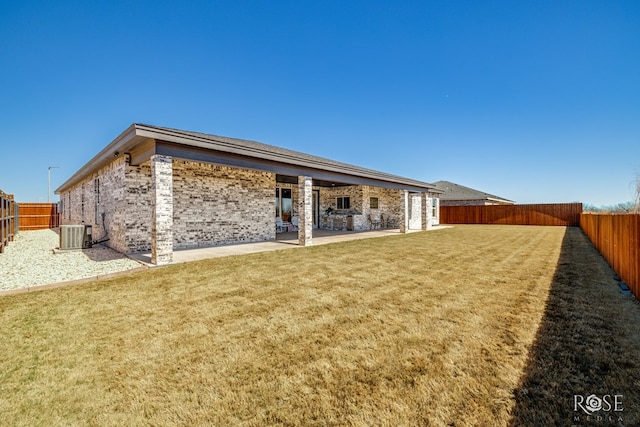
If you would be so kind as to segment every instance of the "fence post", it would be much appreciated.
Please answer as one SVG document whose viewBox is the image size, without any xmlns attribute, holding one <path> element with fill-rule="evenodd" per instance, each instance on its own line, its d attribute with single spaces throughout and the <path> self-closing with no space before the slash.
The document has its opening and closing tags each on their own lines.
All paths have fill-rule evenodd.
<svg viewBox="0 0 640 427">
<path fill-rule="evenodd" d="M 9 241 L 13 241 L 15 236 L 14 224 L 15 224 L 14 212 L 14 208 L 16 204 L 15 200 L 13 195 L 9 195 L 8 213 L 7 214 L 9 217 L 8 225 L 9 229 L 8 233 L 9 235 Z"/>
<path fill-rule="evenodd" d="M 9 242 L 13 241 L 15 233 L 14 228 L 14 209 L 15 203 L 13 195 L 7 194 L 0 190 L 0 253 L 3 253 L 5 248 Z"/>
<path fill-rule="evenodd" d="M 14 202 L 14 233 L 16 236 L 19 232 L 19 204 Z"/>
<path fill-rule="evenodd" d="M 581 227 L 593 244 L 616 272 L 629 286 L 636 298 L 640 298 L 640 252 L 638 248 L 640 240 L 640 214 L 583 214 L 581 218 Z"/>
<path fill-rule="evenodd" d="M 0 190 L 0 253 L 4 253 L 5 239 L 5 194 Z"/>
</svg>

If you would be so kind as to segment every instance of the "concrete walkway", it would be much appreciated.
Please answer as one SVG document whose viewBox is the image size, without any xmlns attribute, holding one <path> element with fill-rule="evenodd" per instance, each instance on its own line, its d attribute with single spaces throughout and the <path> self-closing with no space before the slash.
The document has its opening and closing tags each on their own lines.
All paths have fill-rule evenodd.
<svg viewBox="0 0 640 427">
<path fill-rule="evenodd" d="M 298 244 L 297 232 L 279 233 L 274 241 L 270 241 L 251 243 L 236 244 L 190 249 L 173 250 L 173 264 L 175 264 L 206 259 L 261 252 L 301 248 Z M 353 240 L 381 237 L 401 234 L 399 229 L 377 230 L 358 232 L 325 230 L 315 229 L 313 233 L 313 246 Z M 129 256 L 151 267 L 157 267 L 151 261 L 151 252 L 129 254 Z M 429 230 L 437 230 L 451 227 L 450 226 L 434 226 Z M 423 230 L 410 230 L 410 232 L 417 232 Z"/>
</svg>

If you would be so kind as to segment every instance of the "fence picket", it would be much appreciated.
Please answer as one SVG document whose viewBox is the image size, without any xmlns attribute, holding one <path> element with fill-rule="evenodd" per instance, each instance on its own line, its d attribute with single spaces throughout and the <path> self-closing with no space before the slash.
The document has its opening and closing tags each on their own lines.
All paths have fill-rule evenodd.
<svg viewBox="0 0 640 427">
<path fill-rule="evenodd" d="M 14 240 L 14 237 L 18 230 L 16 230 L 16 213 L 14 197 L 15 196 L 7 194 L 0 190 L 0 253 L 3 253 L 7 245 Z"/>
<path fill-rule="evenodd" d="M 569 226 L 579 226 L 582 209 L 582 203 L 570 203 L 566 204 L 533 204 L 511 205 L 467 206 L 440 206 L 440 223 L 445 224 L 498 224 L 521 225 L 546 225 Z"/>
<path fill-rule="evenodd" d="M 19 203 L 20 214 L 19 225 L 20 230 L 34 230 L 54 228 L 59 226 L 59 218 L 58 205 L 55 203 Z"/>
<path fill-rule="evenodd" d="M 580 225 L 582 229 L 594 245 L 620 277 L 629 287 L 636 298 L 640 298 L 640 214 L 580 214 Z"/>
</svg>

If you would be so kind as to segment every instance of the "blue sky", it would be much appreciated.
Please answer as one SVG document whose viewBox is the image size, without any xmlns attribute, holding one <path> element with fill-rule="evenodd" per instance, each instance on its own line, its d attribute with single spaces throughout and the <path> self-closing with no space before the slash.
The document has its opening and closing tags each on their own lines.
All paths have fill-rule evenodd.
<svg viewBox="0 0 640 427">
<path fill-rule="evenodd" d="M 106 1 L 4 1 L 0 7 L 0 190 L 15 194 L 18 201 L 47 201 L 47 171 L 50 166 L 52 192 L 130 124 L 143 123 L 255 140 L 429 182 L 448 180 L 523 203 L 580 202 L 603 205 L 633 200 L 632 184 L 640 172 L 640 1 L 372 1 Z"/>
</svg>

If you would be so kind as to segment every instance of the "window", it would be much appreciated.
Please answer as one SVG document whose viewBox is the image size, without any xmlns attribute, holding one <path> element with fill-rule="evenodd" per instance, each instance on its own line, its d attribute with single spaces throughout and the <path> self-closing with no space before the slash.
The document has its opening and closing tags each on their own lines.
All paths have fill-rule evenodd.
<svg viewBox="0 0 640 427">
<path fill-rule="evenodd" d="M 292 213 L 292 190 L 285 188 L 276 188 L 276 217 L 280 217 L 284 221 L 291 221 Z"/>
<path fill-rule="evenodd" d="M 379 207 L 379 201 L 378 197 L 370 197 L 370 208 L 373 209 L 378 209 Z"/>
<path fill-rule="evenodd" d="M 337 209 L 349 209 L 350 207 L 350 197 L 338 197 L 337 200 Z"/>
</svg>

